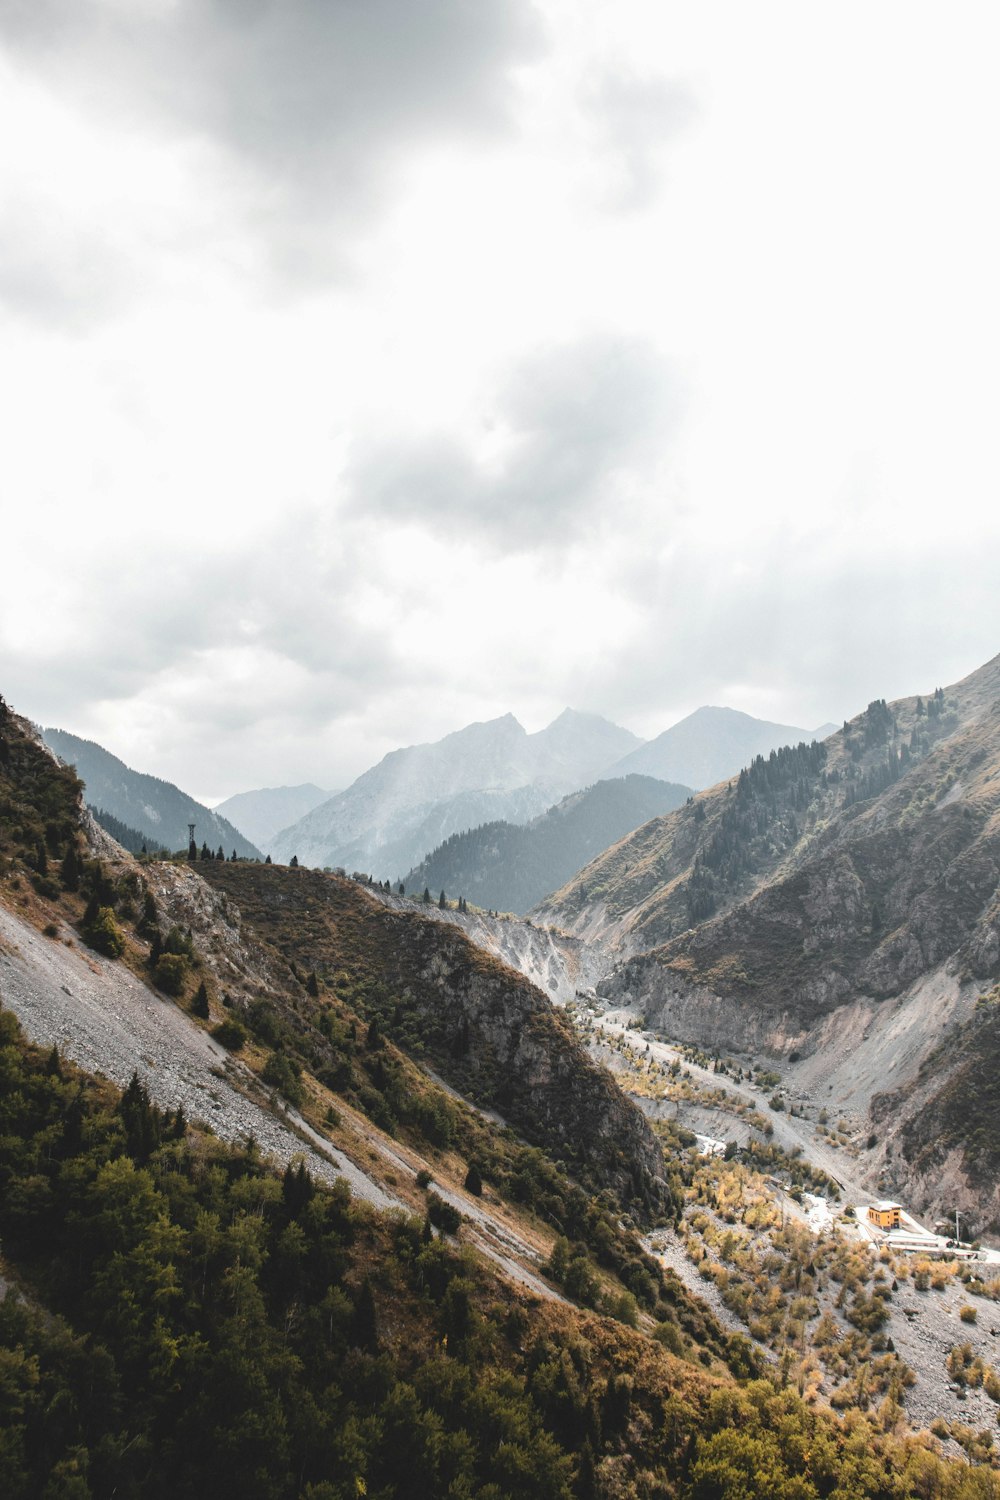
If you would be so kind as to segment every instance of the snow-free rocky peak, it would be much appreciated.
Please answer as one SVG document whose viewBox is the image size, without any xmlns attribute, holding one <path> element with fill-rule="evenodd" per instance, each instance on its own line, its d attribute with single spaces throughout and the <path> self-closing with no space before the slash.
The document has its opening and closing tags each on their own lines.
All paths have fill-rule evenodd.
<svg viewBox="0 0 1000 1500">
<path fill-rule="evenodd" d="M 638 745 L 635 735 L 595 715 L 566 712 L 544 730 L 529 735 L 512 714 L 457 730 L 436 742 L 392 751 L 350 786 L 274 837 L 273 856 L 283 861 L 296 854 L 301 863 L 363 868 L 384 879 L 405 872 L 444 837 L 488 818 L 524 821 L 539 814 L 559 798 L 599 778 L 610 764 Z"/>
</svg>

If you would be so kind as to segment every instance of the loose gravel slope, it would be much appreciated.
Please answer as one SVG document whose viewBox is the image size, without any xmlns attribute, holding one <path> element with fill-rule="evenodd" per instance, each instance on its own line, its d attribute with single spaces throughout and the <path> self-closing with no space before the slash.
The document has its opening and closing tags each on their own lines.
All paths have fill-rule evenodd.
<svg viewBox="0 0 1000 1500">
<path fill-rule="evenodd" d="M 22 919 L 0 905 L 0 1003 L 14 1011 L 31 1042 L 45 1046 L 57 1045 L 62 1053 L 89 1071 L 101 1073 L 123 1088 L 136 1072 L 160 1108 L 183 1108 L 189 1118 L 205 1120 L 220 1138 L 236 1144 L 252 1136 L 266 1154 L 283 1164 L 297 1155 L 306 1157 L 311 1173 L 328 1182 L 344 1176 L 354 1194 L 380 1208 L 395 1206 L 392 1199 L 331 1144 L 312 1148 L 268 1109 L 240 1091 L 255 1089 L 254 1076 L 172 1003 L 153 994 L 123 966 L 42 935 Z"/>
</svg>

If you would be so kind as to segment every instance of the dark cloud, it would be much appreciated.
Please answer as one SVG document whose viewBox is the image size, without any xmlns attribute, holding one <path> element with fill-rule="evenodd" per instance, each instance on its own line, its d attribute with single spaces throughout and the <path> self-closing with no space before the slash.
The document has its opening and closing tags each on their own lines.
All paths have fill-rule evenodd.
<svg viewBox="0 0 1000 1500">
<path fill-rule="evenodd" d="M 695 93 L 685 82 L 656 76 L 643 78 L 623 69 L 608 69 L 590 78 L 579 96 L 596 150 L 605 154 L 613 176 L 606 196 L 609 206 L 629 212 L 647 206 L 659 193 L 663 173 L 662 152 L 695 118 L 698 111 Z"/>
<path fill-rule="evenodd" d="M 511 103 L 510 69 L 538 48 L 540 33 L 528 0 L 423 0 L 418 6 L 402 0 L 185 0 L 153 8 L 71 0 L 8 0 L 0 5 L 0 35 L 16 55 L 90 110 L 177 137 L 206 138 L 223 147 L 240 167 L 257 227 L 296 270 L 319 270 L 306 228 L 345 224 L 377 203 L 392 166 L 415 141 L 493 133 L 508 126 Z"/>
<path fill-rule="evenodd" d="M 413 442 L 383 441 L 358 448 L 348 479 L 355 503 L 390 517 L 414 519 L 432 529 L 463 528 L 502 550 L 517 551 L 549 544 L 562 545 L 610 514 L 634 479 L 646 480 L 674 435 L 682 403 L 680 387 L 656 351 L 644 341 L 617 337 L 591 337 L 538 355 L 520 365 L 507 377 L 485 422 L 502 433 L 502 456 L 496 461 L 479 459 L 471 448 L 450 437 L 432 435 Z"/>
</svg>

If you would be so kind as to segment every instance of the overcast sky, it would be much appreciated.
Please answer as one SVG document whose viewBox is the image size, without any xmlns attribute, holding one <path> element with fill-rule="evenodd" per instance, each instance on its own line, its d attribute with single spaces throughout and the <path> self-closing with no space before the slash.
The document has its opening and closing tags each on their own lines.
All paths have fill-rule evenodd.
<svg viewBox="0 0 1000 1500">
<path fill-rule="evenodd" d="M 1000 16 L 995 4 L 843 3 L 835 5 L 649 0 L 0 0 L 0 497 L 0 693 L 29 717 L 82 734 L 204 798 L 301 779 L 342 786 L 389 749 L 510 711 L 536 730 L 567 705 L 604 714 L 648 737 L 705 702 L 809 727 L 963 675 L 999 651 L 1000 92 L 994 84 Z"/>
</svg>

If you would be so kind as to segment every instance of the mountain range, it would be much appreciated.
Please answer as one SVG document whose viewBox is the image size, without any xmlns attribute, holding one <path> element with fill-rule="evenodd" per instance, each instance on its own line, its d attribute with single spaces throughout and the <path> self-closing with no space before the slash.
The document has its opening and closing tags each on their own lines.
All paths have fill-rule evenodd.
<svg viewBox="0 0 1000 1500">
<path fill-rule="evenodd" d="M 696 789 L 737 770 L 760 751 L 814 737 L 809 731 L 768 723 L 729 709 L 703 708 L 646 744 L 629 732 L 600 717 L 567 709 L 549 727 L 530 736 L 512 715 L 462 729 L 437 742 L 393 751 L 346 789 L 276 834 L 267 846 L 274 859 L 285 862 L 295 855 L 302 864 L 365 870 L 380 878 L 398 879 L 451 836 L 489 822 L 526 823 L 539 816 L 561 798 L 598 781 L 638 774 Z"/>
<path fill-rule="evenodd" d="M 228 857 L 233 850 L 242 857 L 260 858 L 260 850 L 224 817 L 204 806 L 168 781 L 133 770 L 101 746 L 60 729 L 46 728 L 42 732 L 46 744 L 67 764 L 73 766 L 84 783 L 86 802 L 92 809 L 104 811 L 150 841 L 150 847 L 187 850 L 190 824 L 195 824 L 195 839 L 200 844 L 205 843 L 214 851 L 221 846 Z"/>
<path fill-rule="evenodd" d="M 568 793 L 590 783 L 641 742 L 636 736 L 598 716 L 567 710 L 545 729 L 529 735 L 511 713 L 492 721 L 470 725 L 434 743 L 394 750 L 347 788 L 275 836 L 269 849 L 276 861 L 287 862 L 294 854 L 303 865 L 366 870 L 381 878 L 398 878 L 452 833 L 488 821 L 527 822 Z"/>
</svg>

